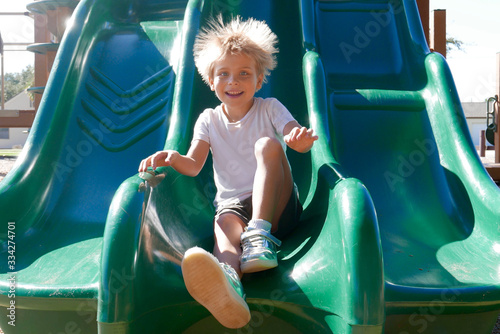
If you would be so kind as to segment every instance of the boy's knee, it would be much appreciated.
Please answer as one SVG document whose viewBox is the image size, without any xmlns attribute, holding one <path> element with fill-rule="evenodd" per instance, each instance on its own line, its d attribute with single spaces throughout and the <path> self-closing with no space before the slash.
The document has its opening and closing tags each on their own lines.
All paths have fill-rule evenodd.
<svg viewBox="0 0 500 334">
<path fill-rule="evenodd" d="M 254 152 L 256 157 L 265 156 L 269 156 L 273 155 L 274 156 L 279 157 L 283 149 L 282 148 L 281 144 L 277 139 L 268 137 L 263 137 L 256 141 Z"/>
<path fill-rule="evenodd" d="M 237 220 L 234 215 L 230 214 L 223 214 L 218 216 L 215 220 L 215 224 L 219 226 L 219 227 L 222 231 L 226 231 L 231 229 L 234 228 L 236 222 L 237 225 Z"/>
</svg>

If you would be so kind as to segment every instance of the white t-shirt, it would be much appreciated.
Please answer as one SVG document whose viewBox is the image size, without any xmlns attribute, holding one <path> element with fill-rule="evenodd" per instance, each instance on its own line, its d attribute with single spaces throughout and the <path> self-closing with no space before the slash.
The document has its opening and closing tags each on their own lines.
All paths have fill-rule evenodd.
<svg viewBox="0 0 500 334">
<path fill-rule="evenodd" d="M 281 142 L 284 151 L 286 152 L 286 145 L 283 138 L 283 131 L 286 124 L 295 120 L 288 110 L 276 98 L 254 98 L 254 104 L 245 116 L 240 121 L 233 123 L 229 122 L 222 109 L 222 104 L 213 109 L 208 108 L 199 116 L 194 129 L 193 140 L 202 140 L 210 144 L 213 160 L 214 178 L 217 188 L 217 192 L 214 203 L 217 207 L 248 198 L 252 193 L 254 177 L 257 165 L 254 153 L 254 147 L 257 140 L 263 137 L 275 138 Z"/>
</svg>

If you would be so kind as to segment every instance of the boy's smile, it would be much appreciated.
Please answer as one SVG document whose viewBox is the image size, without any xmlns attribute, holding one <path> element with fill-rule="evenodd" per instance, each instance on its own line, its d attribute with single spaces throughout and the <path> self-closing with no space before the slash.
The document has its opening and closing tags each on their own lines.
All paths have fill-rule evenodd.
<svg viewBox="0 0 500 334">
<path fill-rule="evenodd" d="M 228 118 L 230 122 L 236 122 L 243 118 L 253 105 L 253 98 L 255 94 L 262 86 L 263 74 L 258 74 L 254 59 L 244 54 L 237 54 L 233 55 L 228 55 L 214 63 L 214 68 L 213 77 L 209 78 L 211 88 L 222 103 Z"/>
<path fill-rule="evenodd" d="M 226 94 L 230 96 L 228 97 L 237 97 L 243 94 L 243 92 L 241 91 L 233 92 L 235 91 L 227 91 Z"/>
</svg>

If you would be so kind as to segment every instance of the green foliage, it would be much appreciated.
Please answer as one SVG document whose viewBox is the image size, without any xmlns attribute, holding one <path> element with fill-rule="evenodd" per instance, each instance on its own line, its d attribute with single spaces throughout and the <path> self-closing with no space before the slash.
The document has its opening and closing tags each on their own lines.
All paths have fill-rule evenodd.
<svg viewBox="0 0 500 334">
<path fill-rule="evenodd" d="M 464 44 L 463 41 L 462 41 L 450 36 L 448 36 L 446 40 L 446 43 L 447 53 L 449 53 L 454 50 L 463 51 L 464 51 L 463 44 Z"/>
<path fill-rule="evenodd" d="M 26 89 L 33 85 L 34 79 L 34 67 L 31 65 L 29 65 L 19 73 L 5 73 L 5 79 L 4 83 L 5 87 L 5 101 L 9 100 Z"/>
</svg>

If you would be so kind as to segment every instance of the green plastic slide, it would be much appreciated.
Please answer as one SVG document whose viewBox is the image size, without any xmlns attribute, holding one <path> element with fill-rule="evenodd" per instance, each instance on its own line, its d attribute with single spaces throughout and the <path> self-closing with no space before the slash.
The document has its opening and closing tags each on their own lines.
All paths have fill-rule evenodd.
<svg viewBox="0 0 500 334">
<path fill-rule="evenodd" d="M 81 0 L 60 47 L 29 139 L 12 172 L 0 184 L 0 218 L 2 250 L 0 265 L 0 326 L 6 334 L 13 333 L 389 333 L 461 333 L 490 334 L 500 311 L 500 191 L 483 168 L 471 140 L 450 71 L 441 55 L 428 52 L 415 0 L 332 1 L 322 0 L 180 0 Z M 189 148 L 194 121 L 203 109 L 220 103 L 195 71 L 192 48 L 195 36 L 207 19 L 220 13 L 225 17 L 240 15 L 265 20 L 280 39 L 278 67 L 258 95 L 277 97 L 302 124 L 314 128 L 319 138 L 309 154 L 287 152 L 305 210 L 299 227 L 282 242 L 277 269 L 244 276 L 243 283 L 252 316 L 249 326 L 234 331 L 221 327 L 209 312 L 191 298 L 184 285 L 179 264 L 185 251 L 195 245 L 211 250 L 213 246 L 214 183 L 210 160 L 197 178 L 182 176 L 169 168 L 162 168 L 152 182 L 144 182 L 136 173 L 140 160 L 163 147 L 184 152 Z"/>
</svg>

